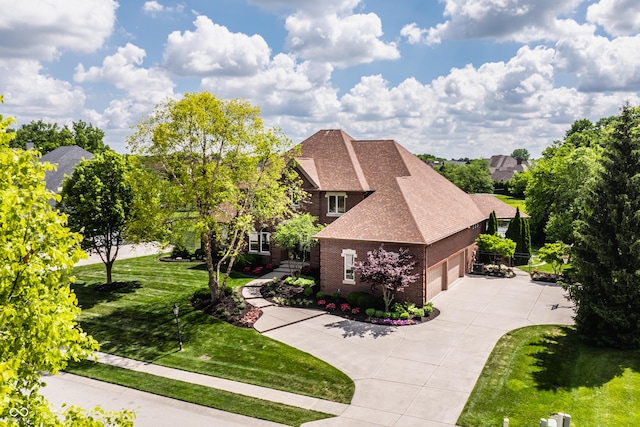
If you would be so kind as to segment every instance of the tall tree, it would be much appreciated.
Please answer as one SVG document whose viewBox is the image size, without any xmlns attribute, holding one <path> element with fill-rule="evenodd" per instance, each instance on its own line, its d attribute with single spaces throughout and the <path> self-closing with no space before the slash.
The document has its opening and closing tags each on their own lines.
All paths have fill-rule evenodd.
<svg viewBox="0 0 640 427">
<path fill-rule="evenodd" d="M 308 213 L 299 213 L 294 215 L 291 219 L 286 220 L 276 226 L 275 232 L 271 235 L 271 241 L 275 242 L 280 248 L 288 252 L 289 259 L 295 261 L 296 267 L 291 267 L 296 271 L 300 271 L 310 252 L 311 248 L 318 244 L 317 240 L 312 237 L 322 230 L 323 226 L 315 223 L 317 218 Z"/>
<path fill-rule="evenodd" d="M 521 161 L 526 161 L 530 158 L 530 154 L 527 149 L 523 148 L 517 148 L 512 152 L 511 157 Z"/>
<path fill-rule="evenodd" d="M 517 207 L 515 216 L 510 221 L 506 232 L 505 237 L 515 242 L 516 244 L 514 255 L 517 263 L 520 263 L 528 261 L 531 250 L 531 246 L 530 229 L 528 219 L 521 217 L 519 207 Z"/>
<path fill-rule="evenodd" d="M 493 235 L 498 233 L 498 223 L 495 211 L 492 211 L 490 215 L 489 220 L 487 226 L 486 234 L 488 234 Z"/>
<path fill-rule="evenodd" d="M 403 292 L 412 283 L 416 282 L 419 276 L 418 274 L 411 274 L 415 266 L 415 262 L 410 260 L 414 257 L 410 254 L 408 249 L 400 248 L 398 252 L 388 251 L 381 245 L 378 249 L 367 252 L 367 257 L 365 261 L 357 262 L 353 265 L 354 272 L 359 273 L 359 279 L 364 282 L 370 283 L 373 289 L 380 287 L 382 290 L 385 307 L 385 311 L 388 311 L 396 292 Z"/>
<path fill-rule="evenodd" d="M 128 167 L 126 160 L 120 155 L 114 152 L 108 151 L 89 160 L 84 160 L 76 166 L 72 175 L 63 182 L 63 187 L 59 206 L 62 211 L 69 215 L 69 224 L 72 230 L 83 234 L 82 247 L 98 254 L 105 265 L 106 271 L 107 285 L 112 283 L 112 269 L 120 248 L 125 242 L 128 222 L 131 218 L 131 213 L 134 197 L 132 188 L 127 179 Z"/>
<path fill-rule="evenodd" d="M 449 163 L 448 162 L 435 169 L 443 176 L 467 193 L 492 193 L 494 189 L 489 168 L 489 163 L 485 160 L 479 159 L 475 159 L 464 165 L 458 165 Z"/>
<path fill-rule="evenodd" d="M 607 136 L 602 162 L 603 167 L 584 202 L 577 225 L 576 239 L 572 254 L 572 264 L 575 268 L 577 283 L 569 287 L 570 297 L 576 304 L 576 326 L 578 331 L 586 340 L 602 345 L 618 347 L 640 347 L 640 237 L 640 139 L 640 109 L 625 105 Z"/>
<path fill-rule="evenodd" d="M 103 143 L 104 132 L 98 128 L 86 123 L 82 120 L 72 123 L 70 128 L 68 125 L 61 128 L 57 123 L 47 123 L 42 120 L 38 120 L 22 125 L 15 133 L 15 137 L 11 144 L 12 147 L 25 149 L 27 142 L 33 143 L 35 148 L 43 154 L 45 154 L 61 146 L 76 145 L 95 154 L 101 153 L 110 148 Z"/>
<path fill-rule="evenodd" d="M 129 148 L 135 152 L 153 156 L 171 183 L 179 189 L 182 205 L 193 213 L 184 220 L 191 220 L 203 239 L 208 276 L 208 284 L 213 302 L 217 302 L 229 276 L 236 257 L 245 246 L 250 232 L 256 227 L 271 225 L 291 215 L 292 209 L 290 195 L 297 184 L 294 173 L 284 153 L 290 141 L 277 130 L 265 128 L 258 108 L 243 100 L 222 100 L 207 92 L 186 94 L 182 100 L 169 100 L 157 107 L 154 113 L 138 124 L 136 133 L 129 139 Z"/>
<path fill-rule="evenodd" d="M 71 269 L 84 255 L 79 245 L 80 236 L 69 231 L 65 216 L 54 210 L 47 201 L 54 196 L 45 189 L 44 172 L 53 166 L 40 164 L 32 152 L 9 148 L 9 142 L 13 134 L 7 134 L 6 129 L 11 121 L 0 116 L 0 266 L 0 378 L 0 424 L 12 426 L 61 426 L 133 425 L 131 412 L 115 413 L 85 412 L 74 406 L 59 414 L 55 413 L 39 391 L 43 385 L 42 372 L 55 374 L 66 367 L 69 360 L 86 359 L 92 351 L 98 348 L 97 342 L 83 332 L 76 319 L 80 312 L 75 295 L 68 285 L 72 282 Z"/>
</svg>

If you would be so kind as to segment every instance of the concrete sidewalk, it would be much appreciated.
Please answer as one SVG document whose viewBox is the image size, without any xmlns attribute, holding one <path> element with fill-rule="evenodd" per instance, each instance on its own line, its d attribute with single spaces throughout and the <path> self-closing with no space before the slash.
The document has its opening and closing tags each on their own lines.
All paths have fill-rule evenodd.
<svg viewBox="0 0 640 427">
<path fill-rule="evenodd" d="M 96 352 L 99 361 L 97 362 L 172 379 L 222 390 L 297 407 L 337 415 L 342 414 L 348 405 L 268 388 L 259 386 L 177 369 L 125 358 L 100 352 Z"/>
</svg>

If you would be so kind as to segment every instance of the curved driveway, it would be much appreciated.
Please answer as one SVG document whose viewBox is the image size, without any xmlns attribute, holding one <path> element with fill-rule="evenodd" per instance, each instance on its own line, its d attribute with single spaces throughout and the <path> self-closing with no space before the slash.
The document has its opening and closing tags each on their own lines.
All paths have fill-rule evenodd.
<svg viewBox="0 0 640 427">
<path fill-rule="evenodd" d="M 322 315 L 266 332 L 266 335 L 312 354 L 342 370 L 355 381 L 356 391 L 350 406 L 337 418 L 309 423 L 304 426 L 387 426 L 402 427 L 409 426 L 432 427 L 451 426 L 455 424 L 493 347 L 503 334 L 516 328 L 537 324 L 573 324 L 573 309 L 559 286 L 531 282 L 527 273 L 519 272 L 516 278 L 502 279 L 479 276 L 467 276 L 458 281 L 447 291 L 441 293 L 432 302 L 442 312 L 435 320 L 420 325 L 400 327 L 389 327 L 350 321 L 331 315 Z"/>
</svg>

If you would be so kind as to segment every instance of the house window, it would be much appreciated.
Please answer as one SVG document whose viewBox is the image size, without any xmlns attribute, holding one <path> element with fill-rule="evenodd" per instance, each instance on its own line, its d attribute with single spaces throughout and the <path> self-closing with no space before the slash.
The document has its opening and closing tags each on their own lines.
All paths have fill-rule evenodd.
<svg viewBox="0 0 640 427">
<path fill-rule="evenodd" d="M 327 214 L 330 216 L 338 216 L 344 214 L 346 210 L 346 193 L 327 193 L 328 203 L 328 209 Z"/>
<path fill-rule="evenodd" d="M 257 253 L 270 254 L 270 233 L 264 229 L 259 232 L 251 232 L 249 236 L 249 253 Z"/>
<path fill-rule="evenodd" d="M 355 261 L 356 255 L 356 251 L 349 249 L 344 249 L 341 255 L 343 258 L 344 271 L 343 276 L 343 284 L 355 284 L 355 274 L 353 269 L 353 265 Z"/>
</svg>

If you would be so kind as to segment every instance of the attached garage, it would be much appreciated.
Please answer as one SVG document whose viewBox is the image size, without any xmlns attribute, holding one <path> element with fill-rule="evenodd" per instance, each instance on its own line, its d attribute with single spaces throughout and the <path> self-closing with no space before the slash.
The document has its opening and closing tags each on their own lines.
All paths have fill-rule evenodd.
<svg viewBox="0 0 640 427">
<path fill-rule="evenodd" d="M 462 267 L 465 265 L 464 260 L 464 252 L 459 254 L 452 257 L 448 259 L 447 276 L 447 289 L 454 282 L 459 278 L 464 276 L 464 271 Z"/>
<path fill-rule="evenodd" d="M 443 288 L 443 284 L 444 278 L 443 270 L 446 264 L 445 263 L 441 263 L 432 268 L 427 271 L 426 284 L 426 300 L 429 301 L 441 292 Z"/>
</svg>

